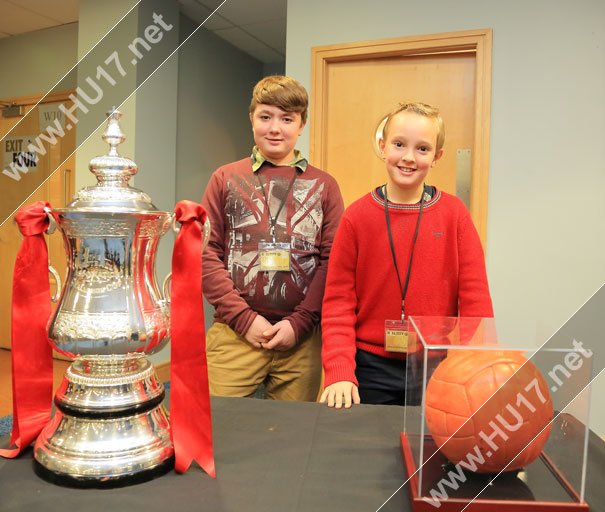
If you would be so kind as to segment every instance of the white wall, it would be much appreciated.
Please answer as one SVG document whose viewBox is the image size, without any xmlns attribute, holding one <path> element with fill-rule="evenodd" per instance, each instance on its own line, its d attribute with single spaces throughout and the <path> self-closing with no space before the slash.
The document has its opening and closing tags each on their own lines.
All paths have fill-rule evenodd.
<svg viewBox="0 0 605 512">
<path fill-rule="evenodd" d="M 526 340 L 530 344 L 542 345 L 605 281 L 605 199 L 605 163 L 602 152 L 605 135 L 605 3 L 601 0 L 461 0 L 454 2 L 447 0 L 289 0 L 286 71 L 310 87 L 310 55 L 313 46 L 414 35 L 486 28 L 493 28 L 493 75 L 487 252 L 487 263 L 499 334 L 502 340 Z M 591 427 L 601 434 L 605 434 L 605 410 L 594 398 L 605 391 L 605 379 L 601 378 L 594 387 Z M 308 144 L 308 131 L 303 140 Z"/>
</svg>

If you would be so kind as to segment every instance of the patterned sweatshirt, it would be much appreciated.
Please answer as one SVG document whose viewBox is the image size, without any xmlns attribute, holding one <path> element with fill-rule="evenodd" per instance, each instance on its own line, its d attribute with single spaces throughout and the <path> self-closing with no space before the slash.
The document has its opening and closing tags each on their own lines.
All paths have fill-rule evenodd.
<svg viewBox="0 0 605 512">
<path fill-rule="evenodd" d="M 359 349 L 389 358 L 405 358 L 405 354 L 386 352 L 384 345 L 385 320 L 401 318 L 401 290 L 396 275 L 387 232 L 383 199 L 374 191 L 349 206 L 344 214 L 335 239 L 330 261 L 322 312 L 322 359 L 325 372 L 325 387 L 341 380 L 357 383 L 355 376 L 355 352 Z M 405 304 L 405 316 L 445 316 L 492 317 L 493 313 L 481 243 L 469 213 L 463 203 L 455 196 L 439 191 L 424 205 Z M 419 205 L 406 205 L 389 203 L 390 222 L 401 282 L 405 282 L 413 237 L 418 217 Z"/>
<path fill-rule="evenodd" d="M 216 308 L 215 321 L 224 323 L 243 336 L 259 313 L 273 323 L 286 318 L 292 323 L 297 343 L 306 338 L 320 321 L 321 307 L 324 290 L 328 259 L 338 224 L 344 208 L 337 182 L 328 174 L 310 165 L 294 166 L 276 166 L 266 161 L 253 173 L 251 157 L 219 167 L 212 176 L 201 201 L 212 223 L 211 237 L 203 256 L 203 291 L 208 301 Z M 276 242 L 288 242 L 291 247 L 291 271 L 260 271 L 258 245 L 260 241 L 273 241 L 270 232 L 270 217 L 274 219 L 279 210 L 275 228 Z M 296 178 L 288 193 L 295 172 Z"/>
</svg>

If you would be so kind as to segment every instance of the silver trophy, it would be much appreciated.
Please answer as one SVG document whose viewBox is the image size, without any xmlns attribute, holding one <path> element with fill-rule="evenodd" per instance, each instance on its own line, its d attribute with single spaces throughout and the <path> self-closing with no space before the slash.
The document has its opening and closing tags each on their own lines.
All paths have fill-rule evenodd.
<svg viewBox="0 0 605 512">
<path fill-rule="evenodd" d="M 97 185 L 81 189 L 65 208 L 53 210 L 63 236 L 68 258 L 68 276 L 49 326 L 49 338 L 57 351 L 75 359 L 69 368 L 55 397 L 56 413 L 36 441 L 34 449 L 35 469 L 38 475 L 55 483 L 85 487 L 119 486 L 150 479 L 171 469 L 174 464 L 174 450 L 171 442 L 169 421 L 162 403 L 165 391 L 146 355 L 161 349 L 169 341 L 169 306 L 165 288 L 160 290 L 155 277 L 155 256 L 159 240 L 171 227 L 174 215 L 157 209 L 145 193 L 129 186 L 129 180 L 137 171 L 136 163 L 117 154 L 117 146 L 125 140 L 119 124 L 121 114 L 114 109 L 108 113 L 108 122 L 102 138 L 110 147 L 108 154 L 92 159 L 88 168 L 96 175 Z"/>
</svg>

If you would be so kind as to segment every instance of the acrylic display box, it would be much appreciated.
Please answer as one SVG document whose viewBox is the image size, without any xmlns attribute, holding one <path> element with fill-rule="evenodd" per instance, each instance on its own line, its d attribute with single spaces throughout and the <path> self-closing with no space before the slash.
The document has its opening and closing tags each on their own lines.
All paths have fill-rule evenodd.
<svg viewBox="0 0 605 512">
<path fill-rule="evenodd" d="M 584 498 L 588 435 L 589 387 L 592 368 L 591 353 L 575 340 L 569 340 L 569 347 L 550 348 L 547 344 L 540 349 L 518 340 L 498 341 L 493 318 L 410 317 L 406 377 L 406 405 L 404 431 L 401 435 L 402 452 L 409 478 L 410 498 L 413 512 L 439 511 L 546 511 L 589 510 Z"/>
</svg>

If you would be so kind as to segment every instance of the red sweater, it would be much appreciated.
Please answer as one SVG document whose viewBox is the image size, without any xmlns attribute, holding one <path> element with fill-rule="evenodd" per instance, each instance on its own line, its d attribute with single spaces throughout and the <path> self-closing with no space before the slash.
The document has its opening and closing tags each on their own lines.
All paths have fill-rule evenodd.
<svg viewBox="0 0 605 512">
<path fill-rule="evenodd" d="M 250 157 L 219 167 L 212 176 L 201 203 L 207 211 L 212 225 L 211 238 L 203 256 L 203 291 L 208 301 L 216 308 L 215 320 L 226 324 L 239 334 L 244 335 L 258 313 L 274 323 L 285 318 L 292 323 L 297 342 L 307 337 L 315 325 L 319 324 L 328 259 L 338 224 L 344 208 L 339 188 L 333 177 L 309 164 L 304 172 L 289 166 L 274 166 L 265 162 L 256 173 L 260 175 L 263 188 L 252 170 L 251 161 Z M 275 217 L 284 198 L 285 202 L 276 223 L 276 241 L 291 243 L 291 272 L 259 271 L 258 244 L 261 240 L 270 241 L 270 224 L 263 187 L 269 203 L 271 216 Z M 298 174 L 293 186 L 286 197 L 294 171 Z"/>
<path fill-rule="evenodd" d="M 323 345 L 322 357 L 325 374 L 325 387 L 341 380 L 357 383 L 355 376 L 355 351 L 360 349 L 388 358 L 405 358 L 405 354 L 387 352 L 384 347 L 384 323 L 386 319 L 401 319 L 401 293 L 390 248 L 384 210 L 384 201 L 373 191 L 349 206 L 343 215 L 331 253 L 322 312 Z M 437 190 L 433 198 L 424 205 L 405 304 L 406 316 L 464 316 L 493 317 L 493 312 L 486 274 L 483 249 L 469 213 L 462 202 L 454 196 Z M 401 282 L 405 282 L 412 241 L 420 206 L 391 204 L 389 210 L 393 238 Z"/>
</svg>

